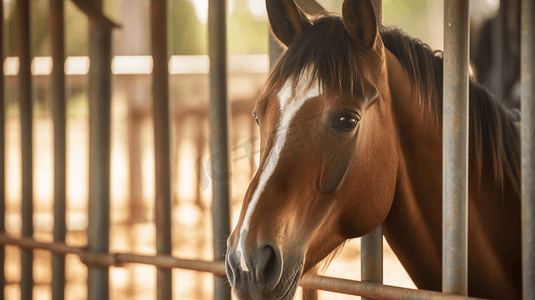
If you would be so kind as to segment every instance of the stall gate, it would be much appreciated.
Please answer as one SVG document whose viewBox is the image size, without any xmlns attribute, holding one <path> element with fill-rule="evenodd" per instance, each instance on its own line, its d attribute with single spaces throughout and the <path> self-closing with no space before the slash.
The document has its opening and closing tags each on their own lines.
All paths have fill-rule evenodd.
<svg viewBox="0 0 535 300">
<path fill-rule="evenodd" d="M 32 83 L 30 42 L 30 0 L 17 0 L 18 55 L 20 62 L 19 75 L 22 164 L 22 238 L 15 238 L 5 234 L 5 135 L 4 76 L 0 76 L 0 129 L 1 139 L 0 244 L 15 245 L 21 248 L 21 299 L 32 299 L 33 275 L 33 249 L 44 249 L 53 253 L 52 267 L 53 271 L 52 289 L 53 299 L 63 299 L 65 283 L 65 254 L 76 254 L 88 268 L 88 299 L 109 299 L 109 266 L 119 267 L 126 263 L 149 264 L 157 267 L 157 299 L 171 299 L 172 293 L 171 268 L 178 268 L 213 273 L 215 277 L 214 294 L 216 299 L 231 299 L 230 292 L 225 284 L 224 251 L 214 251 L 214 261 L 205 261 L 182 259 L 171 256 L 171 173 L 169 93 L 169 58 L 167 36 L 167 0 L 151 0 L 151 38 L 153 65 L 153 98 L 156 193 L 155 211 L 157 255 L 151 256 L 109 252 L 110 179 L 111 53 L 111 32 L 120 26 L 103 17 L 101 1 L 72 0 L 89 18 L 89 50 L 91 62 L 89 77 L 89 103 L 90 142 L 88 240 L 87 247 L 72 247 L 65 244 L 65 183 L 66 179 L 65 144 L 65 96 L 63 0 L 50 0 L 50 19 L 53 66 L 52 75 L 54 138 L 54 243 L 44 243 L 33 240 L 32 179 Z M 444 18 L 444 108 L 444 206 L 443 217 L 451 226 L 443 226 L 443 293 L 428 291 L 418 291 L 382 285 L 382 228 L 362 239 L 362 282 L 311 275 L 304 276 L 300 284 L 303 288 L 311 290 L 319 289 L 377 299 L 466 299 L 467 287 L 467 192 L 468 72 L 469 0 L 445 1 Z M 535 299 L 535 83 L 535 5 L 533 0 L 522 0 L 521 4 L 522 152 L 522 203 L 523 299 Z M 217 159 L 212 159 L 214 178 L 229 171 L 229 105 L 227 99 L 226 0 L 209 0 L 210 108 L 210 133 L 211 153 L 218 154 Z M 213 182 L 213 249 L 220 250 L 225 248 L 225 237 L 230 233 L 229 182 L 224 176 Z M 322 10 L 312 1 L 298 0 L 299 4 L 310 14 Z M 5 285 L 4 272 L 4 259 L 0 259 L 1 287 Z M 381 20 L 381 0 L 375 0 L 374 4 Z M 0 256 L 4 257 L 5 249 L 2 245 Z M 270 49 L 276 50 L 276 45 L 272 43 Z M 0 21 L 0 34 L 4 32 Z"/>
</svg>

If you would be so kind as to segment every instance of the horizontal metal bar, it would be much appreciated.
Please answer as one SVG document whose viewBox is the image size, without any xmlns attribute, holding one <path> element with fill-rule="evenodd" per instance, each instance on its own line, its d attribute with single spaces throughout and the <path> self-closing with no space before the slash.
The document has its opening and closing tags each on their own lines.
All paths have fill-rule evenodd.
<svg viewBox="0 0 535 300">
<path fill-rule="evenodd" d="M 416 290 L 405 288 L 386 285 L 370 282 L 363 282 L 324 276 L 316 276 L 304 275 L 300 282 L 300 286 L 304 288 L 312 288 L 327 291 L 340 293 L 344 294 L 360 296 L 373 299 L 396 300 L 404 299 L 419 300 L 443 300 L 480 299 L 478 298 L 467 297 L 456 295 L 443 293 L 434 291 L 420 290 Z"/>
<path fill-rule="evenodd" d="M 196 260 L 182 259 L 173 257 L 169 255 L 160 255 L 152 256 L 122 253 L 95 253 L 90 251 L 86 248 L 69 246 L 61 242 L 54 242 L 50 243 L 37 241 L 27 237 L 17 238 L 11 237 L 7 235 L 0 235 L 0 245 L 13 245 L 25 249 L 40 249 L 47 250 L 54 254 L 66 255 L 67 254 L 73 254 L 79 256 L 83 264 L 94 266 L 103 267 L 107 267 L 111 266 L 120 267 L 127 263 L 136 263 L 153 265 L 157 267 L 166 269 L 177 268 L 203 272 L 207 272 L 222 276 L 226 274 L 223 262 L 215 262 Z"/>
<path fill-rule="evenodd" d="M 26 249 L 42 249 L 50 251 L 55 254 L 73 254 L 78 255 L 84 264 L 88 264 L 106 267 L 111 266 L 120 267 L 127 263 L 135 263 L 153 265 L 159 268 L 177 268 L 195 271 L 206 272 L 212 273 L 218 276 L 225 276 L 225 271 L 224 262 L 220 261 L 210 261 L 183 259 L 178 258 L 168 255 L 159 255 L 153 256 L 122 253 L 92 253 L 84 248 L 69 246 L 63 243 L 55 242 L 49 243 L 39 242 L 29 238 L 15 238 L 5 235 L 0 235 L 0 245 L 14 245 Z M 400 299 L 460 300 L 480 299 L 424 290 L 416 290 L 392 286 L 384 285 L 377 283 L 356 281 L 331 277 L 312 275 L 304 275 L 300 282 L 300 286 L 307 289 L 315 289 L 377 299 L 395 300 Z"/>
</svg>

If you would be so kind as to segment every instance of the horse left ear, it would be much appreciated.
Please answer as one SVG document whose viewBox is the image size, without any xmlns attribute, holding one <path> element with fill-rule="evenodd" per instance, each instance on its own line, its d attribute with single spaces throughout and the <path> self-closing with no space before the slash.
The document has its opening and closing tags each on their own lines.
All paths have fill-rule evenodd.
<svg viewBox="0 0 535 300">
<path fill-rule="evenodd" d="M 347 30 L 355 44 L 365 49 L 373 49 L 379 34 L 377 21 L 375 11 L 373 5 L 370 0 L 345 0 L 343 4 L 342 11 L 344 27 Z"/>
<path fill-rule="evenodd" d="M 266 7 L 271 28 L 274 34 L 279 41 L 287 47 L 306 29 L 312 26 L 312 24 L 301 9 L 296 4 L 293 0 L 266 0 Z"/>
</svg>

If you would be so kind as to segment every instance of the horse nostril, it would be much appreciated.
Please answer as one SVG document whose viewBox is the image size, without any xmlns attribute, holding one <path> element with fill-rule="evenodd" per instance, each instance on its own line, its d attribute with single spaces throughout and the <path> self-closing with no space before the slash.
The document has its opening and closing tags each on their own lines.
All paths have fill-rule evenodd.
<svg viewBox="0 0 535 300">
<path fill-rule="evenodd" d="M 282 257 L 279 250 L 270 246 L 266 245 L 259 251 L 258 258 L 258 262 L 256 270 L 256 277 L 258 282 L 263 284 L 266 288 L 274 287 L 278 282 L 281 276 L 282 272 Z"/>
</svg>

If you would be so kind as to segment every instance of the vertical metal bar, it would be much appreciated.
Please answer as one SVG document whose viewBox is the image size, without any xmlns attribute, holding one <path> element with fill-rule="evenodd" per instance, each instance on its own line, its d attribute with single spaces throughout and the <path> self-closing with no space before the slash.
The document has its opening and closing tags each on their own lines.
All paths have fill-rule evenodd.
<svg viewBox="0 0 535 300">
<path fill-rule="evenodd" d="M 376 229 L 372 232 L 365 236 L 361 237 L 361 280 L 366 281 L 379 283 L 383 283 L 383 234 L 382 225 Z"/>
<path fill-rule="evenodd" d="M 66 204 L 66 114 L 65 91 L 65 81 L 64 64 L 65 58 L 64 35 L 64 0 L 50 0 L 50 20 L 51 46 L 53 63 L 52 76 L 52 99 L 54 130 L 54 227 L 53 229 L 54 241 L 59 242 L 65 242 L 66 230 L 65 218 Z M 53 300 L 60 300 L 64 299 L 65 280 L 65 256 L 61 255 L 53 254 L 52 261 L 52 296 Z"/>
<path fill-rule="evenodd" d="M 0 70 L 0 234 L 5 234 L 5 162 L 5 114 L 4 91 L 4 73 L 3 66 Z M 0 249 L 0 300 L 4 300 L 5 276 L 5 246 L 1 244 Z M 4 18 L 3 5 L 0 5 L 0 62 L 4 63 L 3 40 L 3 31 L 4 27 L 3 22 Z"/>
<path fill-rule="evenodd" d="M 318 298 L 318 291 L 315 289 L 303 288 L 302 295 L 302 299 L 305 300 L 317 300 Z"/>
<path fill-rule="evenodd" d="M 110 143 L 111 109 L 111 29 L 101 25 L 89 17 L 89 55 L 90 59 L 89 84 L 89 111 L 90 133 L 90 166 L 88 244 L 89 250 L 96 253 L 107 253 L 109 249 L 110 209 Z M 109 298 L 109 269 L 104 267 L 88 266 L 88 300 L 105 300 Z M 101 0 L 91 2 L 101 11 Z"/>
<path fill-rule="evenodd" d="M 214 260 L 223 260 L 226 252 L 226 240 L 230 232 L 230 214 L 229 207 L 230 199 L 229 144 L 229 122 L 230 110 L 227 93 L 227 28 L 226 24 L 227 0 L 209 0 L 209 46 L 210 68 L 210 110 L 211 130 L 210 134 L 211 148 L 211 169 L 213 201 L 213 230 Z M 215 276 L 214 281 L 214 300 L 230 300 L 230 292 L 226 277 Z"/>
<path fill-rule="evenodd" d="M 312 15 L 316 15 L 326 11 L 316 0 L 295 0 L 295 3 L 307 14 Z"/>
<path fill-rule="evenodd" d="M 20 64 L 19 75 L 20 109 L 21 127 L 22 191 L 22 206 L 21 210 L 22 218 L 22 235 L 33 239 L 33 161 L 32 152 L 33 148 L 32 141 L 32 89 L 31 66 L 30 4 L 30 0 L 17 0 L 18 51 Z M 21 250 L 21 281 L 20 283 L 22 299 L 32 299 L 33 285 L 33 250 Z"/>
<path fill-rule="evenodd" d="M 270 68 L 271 70 L 274 66 L 277 60 L 284 50 L 280 44 L 273 35 L 270 29 L 269 36 L 269 60 Z"/>
<path fill-rule="evenodd" d="M 507 13 L 507 0 L 500 0 L 500 4 L 496 22 L 494 23 L 496 36 L 496 41 L 493 46 L 496 48 L 492 52 L 493 59 L 496 63 L 496 69 L 494 77 L 494 81 L 491 85 L 493 88 L 493 95 L 503 101 L 508 101 L 507 97 L 506 88 L 507 81 L 506 78 L 506 67 L 507 44 L 506 46 L 507 40 L 506 35 L 508 34 Z"/>
<path fill-rule="evenodd" d="M 469 1 L 461 0 L 445 1 L 444 30 L 444 68 L 443 135 L 443 233 L 442 288 L 444 292 L 467 295 L 467 245 L 468 235 L 467 231 L 468 217 L 468 117 L 469 108 L 468 95 L 469 73 L 468 65 L 469 53 Z"/>
<path fill-rule="evenodd" d="M 382 10 L 382 0 L 372 0 L 372 3 L 374 7 L 376 15 L 377 22 L 378 24 L 382 24 L 382 19 L 383 15 Z"/>
<path fill-rule="evenodd" d="M 361 238 L 361 280 L 370 282 L 383 283 L 383 229 L 381 224 L 379 227 L 369 234 Z M 378 24 L 382 24 L 382 0 L 372 0 L 374 7 Z M 369 298 L 361 298 L 365 300 Z"/>
<path fill-rule="evenodd" d="M 521 129 L 521 154 L 522 156 L 521 185 L 522 229 L 522 257 L 523 299 L 535 299 L 535 156 L 535 41 L 535 0 L 522 0 L 521 5 L 521 80 L 522 84 L 521 113 L 522 122 Z"/>
<path fill-rule="evenodd" d="M 151 0 L 151 31 L 153 66 L 153 102 L 154 124 L 155 154 L 155 177 L 156 191 L 155 215 L 157 242 L 157 253 L 170 255 L 172 250 L 171 235 L 171 164 L 170 147 L 171 143 L 170 120 L 168 65 L 169 59 L 167 37 L 167 0 Z M 172 299 L 172 274 L 170 269 L 157 268 L 157 300 Z"/>
<path fill-rule="evenodd" d="M 195 122 L 200 125 L 197 127 L 195 144 L 197 161 L 196 160 L 198 170 L 197 173 L 196 198 L 196 203 L 201 209 L 203 206 L 202 197 L 202 193 L 205 189 L 207 187 L 208 183 L 205 178 L 206 174 L 203 170 L 202 158 L 205 150 L 206 145 L 205 140 L 206 133 L 204 124 L 205 116 L 203 115 L 195 114 Z M 181 125 L 178 121 L 176 127 L 178 132 L 180 132 L 179 129 Z"/>
</svg>

